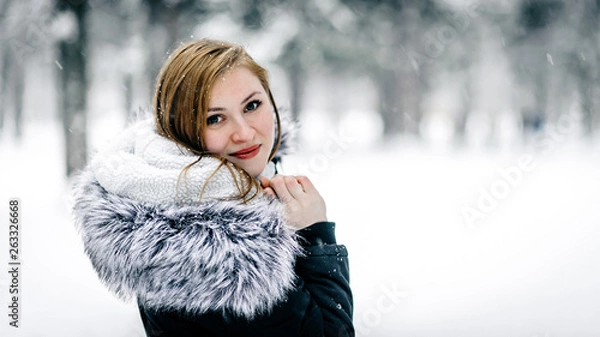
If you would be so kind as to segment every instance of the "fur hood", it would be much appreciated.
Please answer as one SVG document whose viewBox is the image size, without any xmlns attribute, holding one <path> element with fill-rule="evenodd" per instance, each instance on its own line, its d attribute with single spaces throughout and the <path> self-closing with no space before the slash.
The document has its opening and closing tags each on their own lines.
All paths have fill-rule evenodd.
<svg viewBox="0 0 600 337">
<path fill-rule="evenodd" d="M 242 317 L 250 318 L 270 310 L 295 285 L 294 262 L 301 250 L 294 232 L 285 226 L 281 205 L 262 196 L 255 198 L 251 203 L 243 204 L 238 201 L 219 198 L 203 198 L 200 203 L 170 203 L 158 198 L 140 196 L 157 194 L 142 185 L 141 193 L 130 193 L 136 186 L 114 184 L 118 182 L 126 183 L 132 177 L 124 174 L 131 163 L 129 157 L 115 154 L 120 151 L 139 159 L 135 147 L 128 147 L 129 136 L 124 136 L 103 152 L 98 153 L 87 168 L 75 179 L 72 196 L 72 210 L 76 226 L 81 235 L 85 251 L 102 282 L 121 299 L 135 299 L 145 308 L 158 310 L 175 310 L 191 314 L 199 314 L 209 311 L 229 312 Z M 290 132 L 284 128 L 292 124 L 282 124 L 285 138 L 278 156 L 289 150 Z M 158 185 L 156 192 L 172 188 L 172 181 L 168 180 L 164 185 Z M 120 169 L 106 172 L 107 163 Z M 150 124 L 139 124 L 133 128 L 150 128 Z M 222 189 L 227 183 L 214 190 L 223 194 Z M 111 160 L 98 160 L 112 154 Z"/>
</svg>

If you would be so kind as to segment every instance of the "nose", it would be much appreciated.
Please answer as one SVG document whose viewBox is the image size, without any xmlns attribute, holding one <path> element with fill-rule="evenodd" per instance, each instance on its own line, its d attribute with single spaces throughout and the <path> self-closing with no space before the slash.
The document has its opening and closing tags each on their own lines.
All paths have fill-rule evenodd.
<svg viewBox="0 0 600 337">
<path fill-rule="evenodd" d="M 254 128 L 243 118 L 240 118 L 235 124 L 235 128 L 232 135 L 232 141 L 236 143 L 245 143 L 250 141 L 253 139 L 256 132 Z"/>
</svg>

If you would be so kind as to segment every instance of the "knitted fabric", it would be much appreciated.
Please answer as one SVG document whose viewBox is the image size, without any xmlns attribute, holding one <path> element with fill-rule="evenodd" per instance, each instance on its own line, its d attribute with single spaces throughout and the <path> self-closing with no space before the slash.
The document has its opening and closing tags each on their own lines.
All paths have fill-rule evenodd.
<svg viewBox="0 0 600 337">
<path fill-rule="evenodd" d="M 200 197 L 206 201 L 224 199 L 238 195 L 239 191 L 232 176 L 232 172 L 225 167 L 218 168 L 221 163 L 218 159 L 210 157 L 204 157 L 197 163 L 191 166 L 185 175 L 182 174 L 183 169 L 197 160 L 199 156 L 157 133 L 152 120 L 144 120 L 128 128 L 107 147 L 98 152 L 91 161 L 90 168 L 101 186 L 110 193 L 157 205 L 171 204 L 188 205 L 198 204 Z M 243 181 L 238 173 L 234 171 L 238 182 Z"/>
</svg>

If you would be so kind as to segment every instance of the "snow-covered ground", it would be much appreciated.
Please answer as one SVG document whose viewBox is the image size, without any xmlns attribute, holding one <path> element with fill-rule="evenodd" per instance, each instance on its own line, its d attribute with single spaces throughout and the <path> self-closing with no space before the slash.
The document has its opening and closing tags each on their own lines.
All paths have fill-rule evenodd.
<svg viewBox="0 0 600 337">
<path fill-rule="evenodd" d="M 493 151 L 443 148 L 407 141 L 372 148 L 353 144 L 333 134 L 309 152 L 290 157 L 285 167 L 290 173 L 301 172 L 311 176 L 327 201 L 329 218 L 338 223 L 338 240 L 347 245 L 351 256 L 351 281 L 355 298 L 355 321 L 359 336 L 554 337 L 600 337 L 600 165 L 600 146 L 576 140 L 548 138 L 542 151 L 524 147 Z M 120 303 L 98 281 L 86 257 L 67 213 L 67 183 L 63 177 L 62 144 L 58 126 L 52 123 L 29 123 L 25 131 L 25 139 L 19 145 L 7 136 L 0 137 L 0 178 L 3 225 L 0 234 L 3 270 L 8 270 L 8 199 L 15 197 L 21 201 L 21 295 L 19 329 L 8 327 L 8 272 L 0 273 L 1 336 L 51 337 L 145 336 L 135 305 Z"/>
</svg>

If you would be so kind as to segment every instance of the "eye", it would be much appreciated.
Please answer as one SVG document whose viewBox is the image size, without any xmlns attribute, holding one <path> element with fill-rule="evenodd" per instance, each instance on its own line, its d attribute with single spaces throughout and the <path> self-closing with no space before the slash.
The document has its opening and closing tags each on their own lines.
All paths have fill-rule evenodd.
<svg viewBox="0 0 600 337">
<path fill-rule="evenodd" d="M 223 117 L 221 115 L 217 114 L 213 115 L 212 115 L 207 118 L 207 125 L 214 125 L 220 123 L 223 119 Z"/>
<path fill-rule="evenodd" d="M 245 110 L 246 111 L 253 111 L 259 108 L 259 106 L 263 103 L 259 100 L 253 100 L 246 105 Z"/>
</svg>

